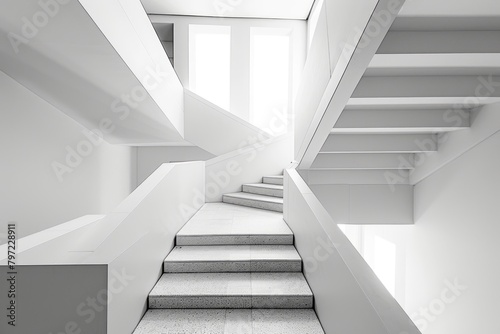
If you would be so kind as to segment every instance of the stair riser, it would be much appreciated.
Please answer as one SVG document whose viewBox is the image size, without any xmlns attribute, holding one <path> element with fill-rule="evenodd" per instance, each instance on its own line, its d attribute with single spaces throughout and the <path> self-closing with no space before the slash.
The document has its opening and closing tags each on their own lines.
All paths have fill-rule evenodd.
<svg viewBox="0 0 500 334">
<path fill-rule="evenodd" d="M 243 235 L 240 236 L 236 235 L 229 235 L 225 236 L 176 236 L 176 244 L 179 246 L 204 245 L 293 245 L 293 235 L 249 235 L 251 236 Z"/>
<path fill-rule="evenodd" d="M 245 261 L 239 262 L 180 262 L 164 263 L 164 273 L 198 273 L 221 272 L 299 272 L 302 270 L 301 261 L 255 261 L 253 262 Z"/>
<path fill-rule="evenodd" d="M 283 198 L 283 190 L 279 189 L 272 189 L 260 187 L 255 187 L 243 185 L 243 189 L 242 187 L 243 192 L 255 194 L 270 196 L 281 198 Z"/>
<path fill-rule="evenodd" d="M 263 183 L 267 184 L 282 185 L 283 185 L 283 178 L 279 178 L 263 177 Z"/>
<path fill-rule="evenodd" d="M 198 308 L 209 309 L 225 309 L 229 308 L 244 309 L 254 308 L 267 309 L 271 308 L 278 309 L 288 309 L 313 308 L 313 297 L 311 296 L 249 296 L 202 296 L 160 297 L 149 297 L 149 308 L 154 309 L 194 309 Z"/>
<path fill-rule="evenodd" d="M 274 203 L 262 201 L 252 200 L 250 199 L 236 198 L 228 196 L 223 196 L 223 201 L 224 203 L 233 204 L 237 205 L 250 207 L 254 208 L 267 210 L 279 212 L 283 212 L 283 204 L 279 203 Z"/>
</svg>

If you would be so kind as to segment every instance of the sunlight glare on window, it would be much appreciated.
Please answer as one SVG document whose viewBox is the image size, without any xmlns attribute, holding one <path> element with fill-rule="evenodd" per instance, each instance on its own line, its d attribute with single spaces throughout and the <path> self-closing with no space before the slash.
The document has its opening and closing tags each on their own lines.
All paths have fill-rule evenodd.
<svg viewBox="0 0 500 334">
<path fill-rule="evenodd" d="M 251 96 L 250 121 L 255 125 L 262 129 L 269 129 L 277 118 L 288 113 L 289 86 L 290 60 L 290 40 L 289 31 L 285 32 L 280 29 L 269 29 L 253 28 L 251 39 Z M 286 117 L 281 122 L 282 132 L 286 132 Z M 273 133 L 276 135 L 281 133 Z"/>
<path fill-rule="evenodd" d="M 393 296 L 395 295 L 396 279 L 396 245 L 389 241 L 378 236 L 375 236 L 374 243 L 374 262 L 373 269 L 379 278 L 388 290 Z"/>
<path fill-rule="evenodd" d="M 229 111 L 230 107 L 230 41 L 231 29 L 227 26 L 214 26 L 190 25 L 190 47 L 189 56 L 190 78 L 190 89 L 197 94 L 224 109 Z"/>
</svg>

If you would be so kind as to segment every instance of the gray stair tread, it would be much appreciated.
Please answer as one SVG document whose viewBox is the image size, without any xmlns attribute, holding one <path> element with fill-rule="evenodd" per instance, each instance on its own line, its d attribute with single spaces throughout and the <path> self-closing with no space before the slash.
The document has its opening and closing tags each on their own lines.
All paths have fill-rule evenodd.
<svg viewBox="0 0 500 334">
<path fill-rule="evenodd" d="M 256 235 L 282 235 L 291 236 L 293 233 L 283 219 L 282 214 L 270 211 L 238 206 L 224 203 L 214 203 L 212 204 L 206 204 L 177 234 L 178 237 L 192 236 L 220 236 L 243 235 L 247 236 Z"/>
<path fill-rule="evenodd" d="M 277 204 L 283 204 L 283 199 L 278 197 L 268 196 L 242 192 L 237 193 L 224 194 L 223 196 L 226 197 L 238 198 L 240 199 L 258 201 L 263 202 L 267 202 Z"/>
<path fill-rule="evenodd" d="M 186 297 L 190 296 L 197 297 L 230 297 L 239 296 L 243 297 L 264 296 L 278 297 L 283 296 L 312 296 L 312 293 L 302 273 L 177 273 L 173 274 L 163 274 L 159 281 L 150 293 L 150 298 L 175 297 Z"/>
<path fill-rule="evenodd" d="M 254 187 L 270 189 L 279 190 L 283 190 L 283 185 L 279 185 L 263 183 L 255 183 L 253 184 L 245 184 L 242 186 L 247 186 Z"/>
<path fill-rule="evenodd" d="M 325 334 L 313 309 L 299 309 L 295 310 L 285 309 L 184 309 L 153 309 L 148 311 L 134 332 L 136 334 L 194 333 L 229 334 L 239 333 L 262 334 L 284 333 L 291 334 Z"/>
<path fill-rule="evenodd" d="M 288 245 L 247 245 L 209 246 L 176 246 L 164 261 L 167 262 L 218 262 L 255 261 L 302 261 L 294 246 Z"/>
</svg>

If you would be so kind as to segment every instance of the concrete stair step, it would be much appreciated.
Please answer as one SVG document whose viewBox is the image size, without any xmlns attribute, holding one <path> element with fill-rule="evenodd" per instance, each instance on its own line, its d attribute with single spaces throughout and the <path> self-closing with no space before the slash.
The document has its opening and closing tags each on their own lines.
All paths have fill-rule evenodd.
<svg viewBox="0 0 500 334">
<path fill-rule="evenodd" d="M 302 268 L 302 263 L 299 255 L 294 246 L 290 245 L 232 245 L 228 246 L 178 246 L 174 248 L 164 261 L 164 272 L 169 273 L 194 273 L 217 272 L 300 272 Z"/>
<path fill-rule="evenodd" d="M 283 199 L 277 197 L 253 194 L 242 192 L 237 193 L 225 194 L 223 196 L 223 202 L 226 203 L 250 207 L 267 210 L 279 212 L 283 212 Z"/>
<path fill-rule="evenodd" d="M 149 307 L 154 309 L 163 308 L 183 309 L 200 308 L 273 308 L 288 309 L 313 308 L 313 295 L 302 273 L 178 273 L 176 274 L 163 274 L 158 282 L 149 295 Z"/>
<path fill-rule="evenodd" d="M 256 194 L 268 196 L 283 198 L 283 187 L 282 185 L 278 185 L 261 183 L 256 183 L 258 184 L 244 184 L 242 187 L 243 192 Z"/>
<path fill-rule="evenodd" d="M 198 309 L 154 309 L 148 311 L 133 334 L 155 334 L 178 333 L 197 333 L 226 334 L 242 333 L 261 334 L 275 334 L 279 333 L 296 334 L 325 334 L 313 309 L 199 309 Z"/>
<path fill-rule="evenodd" d="M 240 206 L 223 203 L 209 203 L 204 206 L 178 233 L 176 237 L 176 246 L 199 245 L 293 245 L 293 233 L 283 219 L 282 214 L 275 212 Z"/>
<path fill-rule="evenodd" d="M 277 176 L 264 176 L 263 179 L 263 183 L 269 184 L 282 185 L 283 185 L 283 176 L 281 175 Z"/>
</svg>

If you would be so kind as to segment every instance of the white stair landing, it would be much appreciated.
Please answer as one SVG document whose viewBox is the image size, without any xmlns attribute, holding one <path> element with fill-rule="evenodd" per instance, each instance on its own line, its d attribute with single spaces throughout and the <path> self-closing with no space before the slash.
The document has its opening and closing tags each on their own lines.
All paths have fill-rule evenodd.
<svg viewBox="0 0 500 334">
<path fill-rule="evenodd" d="M 182 273 L 180 274 L 164 274 L 149 295 L 149 308 L 168 308 L 181 309 L 186 308 L 190 309 L 197 308 L 281 308 L 288 309 L 313 308 L 313 295 L 302 273 Z"/>
<path fill-rule="evenodd" d="M 288 226 L 283 220 L 282 214 L 269 211 L 221 203 L 210 203 L 204 205 L 202 209 L 177 233 L 176 242 L 177 246 L 194 245 L 242 245 L 246 244 L 263 245 L 267 244 L 272 245 L 293 245 L 293 233 Z"/>
<path fill-rule="evenodd" d="M 164 261 L 164 272 L 168 273 L 211 272 L 300 272 L 302 268 L 302 261 L 294 246 L 290 245 L 231 245 L 227 246 L 176 246 Z"/>
<path fill-rule="evenodd" d="M 291 310 L 269 309 L 219 309 L 181 310 L 156 309 L 148 311 L 133 334 L 203 334 L 232 334 L 236 333 L 255 334 L 325 334 L 316 316 L 315 312 L 311 309 Z"/>
</svg>

